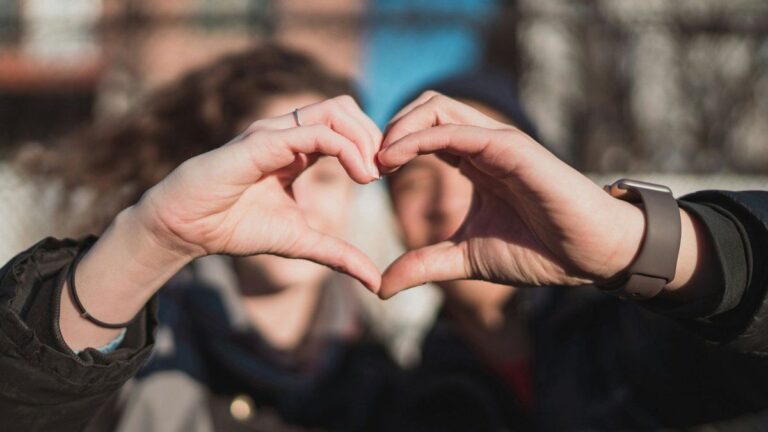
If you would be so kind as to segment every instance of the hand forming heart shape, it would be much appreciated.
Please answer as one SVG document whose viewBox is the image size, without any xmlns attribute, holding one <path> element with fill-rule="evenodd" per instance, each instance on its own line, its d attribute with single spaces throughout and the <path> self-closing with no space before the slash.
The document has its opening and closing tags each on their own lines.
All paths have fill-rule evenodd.
<svg viewBox="0 0 768 432">
<path fill-rule="evenodd" d="M 612 198 L 515 127 L 498 122 L 468 106 L 433 92 L 427 92 L 400 111 L 390 122 L 385 137 L 350 97 L 340 97 L 301 108 L 301 128 L 292 114 L 255 122 L 246 132 L 223 147 L 188 160 L 143 197 L 139 213 L 160 237 L 161 242 L 192 256 L 222 253 L 235 255 L 272 254 L 315 261 L 357 278 L 369 289 L 385 299 L 406 288 L 431 281 L 474 278 L 519 285 L 564 284 L 572 285 L 610 278 L 628 265 L 638 248 L 643 228 L 643 216 L 638 208 Z M 367 256 L 344 241 L 311 229 L 291 196 L 291 183 L 321 155 L 335 156 L 351 178 L 362 185 L 375 180 L 381 171 L 389 174 L 421 154 L 434 153 L 460 169 L 474 184 L 473 203 L 464 223 L 450 240 L 406 253 L 389 266 L 382 275 Z"/>
</svg>

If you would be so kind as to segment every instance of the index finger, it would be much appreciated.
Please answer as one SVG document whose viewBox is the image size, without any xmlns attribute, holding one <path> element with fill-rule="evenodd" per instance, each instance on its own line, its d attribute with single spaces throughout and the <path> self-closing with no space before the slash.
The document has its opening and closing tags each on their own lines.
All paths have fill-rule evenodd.
<svg viewBox="0 0 768 432">
<path fill-rule="evenodd" d="M 386 147 L 378 155 L 378 161 L 382 171 L 388 173 L 396 170 L 420 155 L 438 153 L 453 155 L 463 158 L 476 160 L 485 168 L 489 170 L 489 174 L 509 172 L 515 168 L 517 161 L 515 143 L 510 141 L 511 137 L 503 135 L 512 132 L 507 130 L 489 129 L 473 126 L 449 124 L 423 129 L 408 135 Z"/>
<path fill-rule="evenodd" d="M 314 125 L 280 130 L 266 130 L 258 131 L 238 141 L 234 141 L 226 146 L 205 154 L 210 160 L 208 173 L 216 172 L 220 179 L 232 184 L 248 184 L 258 181 L 262 176 L 293 167 L 297 169 L 305 168 L 313 162 L 314 155 L 334 156 L 353 180 L 363 185 L 375 179 L 368 171 L 359 148 L 349 139 L 327 127 L 319 125 Z M 304 161 L 301 154 L 307 155 Z"/>
<path fill-rule="evenodd" d="M 378 177 L 378 169 L 372 161 L 380 146 L 381 134 L 373 122 L 360 108 L 351 96 L 342 95 L 298 108 L 296 111 L 279 116 L 260 120 L 252 124 L 248 131 L 263 129 L 271 130 L 278 129 L 290 129 L 300 126 L 324 125 L 334 130 L 356 144 L 360 149 L 365 158 L 367 169 L 374 177 Z"/>
<path fill-rule="evenodd" d="M 449 124 L 471 125 L 491 129 L 511 128 L 512 126 L 504 124 L 495 120 L 469 105 L 435 92 L 428 92 L 408 106 L 389 123 L 382 145 L 383 148 L 407 135 L 417 131 L 435 126 Z"/>
</svg>

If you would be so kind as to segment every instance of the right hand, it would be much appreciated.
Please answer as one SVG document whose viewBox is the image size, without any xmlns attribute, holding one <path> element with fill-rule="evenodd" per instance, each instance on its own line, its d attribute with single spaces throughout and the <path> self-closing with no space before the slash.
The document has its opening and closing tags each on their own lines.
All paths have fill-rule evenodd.
<svg viewBox="0 0 768 432">
<path fill-rule="evenodd" d="M 336 157 L 351 178 L 362 185 L 378 178 L 379 174 L 373 161 L 381 142 L 381 132 L 349 96 L 342 96 L 304 107 L 298 111 L 302 126 L 298 128 L 292 114 L 254 122 L 243 134 L 224 146 L 186 161 L 161 182 L 146 193 L 136 207 L 136 213 L 144 226 L 151 231 L 161 245 L 193 258 L 211 254 L 247 255 L 272 254 L 290 258 L 307 259 L 348 274 L 359 280 L 370 290 L 377 291 L 380 283 L 379 271 L 366 255 L 342 240 L 314 230 L 309 226 L 292 195 L 291 183 L 321 155 Z"/>
<path fill-rule="evenodd" d="M 474 185 L 473 202 L 463 224 L 449 240 L 410 251 L 397 259 L 384 273 L 380 296 L 386 298 L 404 289 L 429 282 L 469 279 L 477 279 L 518 286 L 563 285 L 581 285 L 610 279 L 627 267 L 638 250 L 644 228 L 643 212 L 633 205 L 613 198 L 586 177 L 555 157 L 542 146 L 516 128 L 499 122 L 469 106 L 434 92 L 427 92 L 406 107 L 391 121 L 377 158 L 383 172 L 392 172 L 420 155 L 433 153 L 457 167 Z"/>
</svg>

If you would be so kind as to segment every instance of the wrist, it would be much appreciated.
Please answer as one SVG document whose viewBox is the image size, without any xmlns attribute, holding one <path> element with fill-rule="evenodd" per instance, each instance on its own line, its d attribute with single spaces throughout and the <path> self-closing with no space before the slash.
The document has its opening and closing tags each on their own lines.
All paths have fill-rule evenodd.
<svg viewBox="0 0 768 432">
<path fill-rule="evenodd" d="M 639 205 L 609 197 L 613 205 L 610 214 L 611 224 L 619 224 L 615 229 L 614 246 L 609 254 L 605 265 L 594 277 L 596 283 L 603 283 L 613 280 L 623 275 L 636 258 L 642 244 L 646 221 L 643 211 Z"/>
<path fill-rule="evenodd" d="M 611 196 L 632 203 L 636 203 L 642 206 L 645 221 L 642 240 L 636 256 L 631 260 L 629 265 L 617 278 L 598 284 L 598 287 L 621 298 L 649 299 L 658 295 L 675 276 L 676 266 L 680 251 L 681 229 L 681 219 L 679 206 L 670 189 L 662 185 L 629 179 L 620 179 L 603 188 Z"/>
<path fill-rule="evenodd" d="M 167 235 L 160 227 L 153 225 L 154 221 L 148 221 L 142 214 L 142 209 L 136 206 L 125 208 L 114 220 L 112 233 L 116 238 L 125 243 L 126 259 L 130 264 L 132 270 L 145 269 L 142 273 L 147 276 L 140 278 L 144 282 L 158 277 L 165 279 L 169 269 L 173 269 L 173 274 L 180 269 L 201 255 L 194 252 L 192 247 L 185 244 L 173 236 Z"/>
<path fill-rule="evenodd" d="M 129 207 L 121 212 L 82 260 L 77 271 L 77 281 L 79 291 L 94 289 L 97 285 L 100 292 L 109 291 L 115 300 L 127 301 L 140 307 L 171 277 L 193 259 L 189 256 L 179 252 L 159 242 L 154 233 L 146 228 L 137 216 L 135 207 Z M 90 309 L 94 316 L 99 316 Z"/>
<path fill-rule="evenodd" d="M 190 261 L 189 257 L 159 245 L 153 235 L 136 219 L 135 208 L 130 207 L 119 214 L 101 237 L 82 258 L 75 274 L 75 285 L 81 305 L 94 318 L 106 323 L 121 323 L 133 319 L 160 287 L 179 270 Z M 64 342 L 74 351 L 101 346 L 115 338 L 119 330 L 100 327 L 80 315 L 80 311 L 74 304 L 66 285 L 61 294 L 59 325 Z"/>
<path fill-rule="evenodd" d="M 714 280 L 713 273 L 717 271 L 716 258 L 712 253 L 708 235 L 699 221 L 683 209 L 678 210 L 681 224 L 680 239 L 680 247 L 676 263 L 674 278 L 663 289 L 658 295 L 676 302 L 686 302 L 710 294 L 717 287 L 711 282 Z M 641 245 L 646 221 L 642 210 L 639 206 L 621 201 L 617 202 L 624 205 L 626 211 L 616 210 L 614 214 L 621 215 L 615 219 L 620 220 L 624 229 L 615 252 L 611 257 L 605 272 L 595 281 L 602 283 L 621 278 L 637 257 Z"/>
<path fill-rule="evenodd" d="M 149 190 L 137 204 L 123 211 L 130 213 L 130 217 L 134 219 L 137 225 L 146 238 L 151 239 L 154 244 L 160 249 L 164 250 L 167 255 L 172 256 L 176 256 L 190 261 L 208 254 L 205 249 L 182 239 L 166 221 L 162 213 L 162 207 L 156 204 L 157 187 Z"/>
</svg>

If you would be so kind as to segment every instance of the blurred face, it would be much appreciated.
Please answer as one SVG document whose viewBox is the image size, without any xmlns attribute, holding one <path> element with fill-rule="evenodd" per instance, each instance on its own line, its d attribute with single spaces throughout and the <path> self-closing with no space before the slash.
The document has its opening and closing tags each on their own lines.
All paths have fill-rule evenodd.
<svg viewBox="0 0 768 432">
<path fill-rule="evenodd" d="M 343 237 L 347 221 L 346 217 L 351 208 L 353 198 L 354 184 L 335 158 L 323 157 L 298 177 L 292 186 L 295 198 L 309 225 L 316 230 L 339 237 Z M 247 287 L 255 290 L 277 291 L 294 286 L 309 286 L 320 284 L 331 272 L 329 268 L 304 260 L 294 260 L 268 255 L 259 255 L 244 259 L 248 266 L 259 273 L 259 277 L 263 282 L 257 287 Z M 275 98 L 265 106 L 259 117 L 272 117 L 291 112 L 294 109 L 325 99 L 319 95 L 308 93 L 298 95 Z"/>
<path fill-rule="evenodd" d="M 450 237 L 460 227 L 471 205 L 473 192 L 473 185 L 458 169 L 449 165 L 433 155 L 424 155 L 418 157 L 395 173 L 390 179 L 390 194 L 396 216 L 400 226 L 405 245 L 409 250 L 436 243 Z M 446 296 L 446 300 L 453 306 L 475 315 L 487 321 L 494 319 L 492 310 L 498 310 L 512 294 L 514 288 L 478 281 L 454 281 L 439 284 Z M 469 104 L 502 121 L 508 121 L 504 116 L 478 104 Z"/>
<path fill-rule="evenodd" d="M 432 154 L 418 157 L 395 173 L 390 179 L 390 192 L 396 215 L 401 227 L 404 241 L 407 248 L 412 249 L 435 243 L 447 239 L 458 229 L 467 213 L 471 204 L 473 189 L 472 183 L 455 168 L 445 163 Z"/>
</svg>

